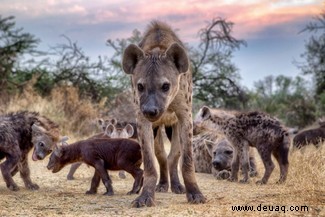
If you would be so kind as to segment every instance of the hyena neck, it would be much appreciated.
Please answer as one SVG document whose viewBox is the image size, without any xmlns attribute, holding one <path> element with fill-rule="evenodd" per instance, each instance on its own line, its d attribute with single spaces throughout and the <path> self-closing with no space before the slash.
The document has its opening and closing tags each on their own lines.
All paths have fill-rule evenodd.
<svg viewBox="0 0 325 217">
<path fill-rule="evenodd" d="M 80 162 L 82 158 L 81 153 L 81 146 L 77 144 L 74 144 L 70 145 L 64 146 L 64 156 L 62 158 L 64 159 L 64 163 L 67 164 L 78 162 Z"/>
<path fill-rule="evenodd" d="M 211 121 L 215 128 L 216 128 L 223 133 L 225 133 L 229 130 L 226 129 L 229 127 L 227 127 L 232 120 L 232 118 L 222 118 L 214 116 L 212 116 L 211 119 Z"/>
</svg>

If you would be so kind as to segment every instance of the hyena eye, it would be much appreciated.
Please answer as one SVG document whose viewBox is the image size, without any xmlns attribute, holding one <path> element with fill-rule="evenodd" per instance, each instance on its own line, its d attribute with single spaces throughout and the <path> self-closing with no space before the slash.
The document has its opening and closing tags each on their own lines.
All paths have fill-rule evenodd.
<svg viewBox="0 0 325 217">
<path fill-rule="evenodd" d="M 213 152 L 214 157 L 216 154 L 216 152 Z"/>
<path fill-rule="evenodd" d="M 42 142 L 40 142 L 38 143 L 40 147 L 44 147 L 46 145 Z"/>
<path fill-rule="evenodd" d="M 138 84 L 137 87 L 139 92 L 143 92 L 144 88 L 145 87 L 141 84 Z"/>
<path fill-rule="evenodd" d="M 230 155 L 234 152 L 229 150 L 224 152 L 226 153 L 224 154 Z"/>
<path fill-rule="evenodd" d="M 170 84 L 169 83 L 165 83 L 161 86 L 163 87 L 161 88 L 163 92 L 168 92 L 170 88 Z"/>
</svg>

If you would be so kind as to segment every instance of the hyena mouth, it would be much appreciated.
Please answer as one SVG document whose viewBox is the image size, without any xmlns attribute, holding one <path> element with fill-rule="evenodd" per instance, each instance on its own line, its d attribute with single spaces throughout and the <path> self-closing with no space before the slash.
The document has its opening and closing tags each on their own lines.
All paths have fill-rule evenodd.
<svg viewBox="0 0 325 217">
<path fill-rule="evenodd" d="M 32 160 L 35 161 L 44 159 L 44 157 L 40 156 L 37 154 L 35 149 L 34 149 L 32 157 Z"/>
</svg>

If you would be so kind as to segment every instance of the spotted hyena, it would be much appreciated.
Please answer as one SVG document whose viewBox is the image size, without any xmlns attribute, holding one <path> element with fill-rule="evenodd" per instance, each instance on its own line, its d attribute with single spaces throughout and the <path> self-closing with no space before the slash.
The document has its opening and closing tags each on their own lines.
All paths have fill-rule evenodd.
<svg viewBox="0 0 325 217">
<path fill-rule="evenodd" d="M 212 173 L 215 178 L 220 179 L 228 179 L 230 176 L 231 168 L 231 164 L 233 156 L 233 148 L 226 138 L 221 134 L 217 133 L 213 131 L 203 131 L 193 137 L 193 153 L 195 169 L 196 172 L 205 173 Z M 255 159 L 252 149 L 250 149 L 249 163 L 249 167 L 250 177 L 257 176 Z"/>
<path fill-rule="evenodd" d="M 154 140 L 153 127 L 171 126 L 172 130 L 171 154 L 168 158 L 168 166 L 170 171 L 172 189 L 178 189 L 182 188 L 177 175 L 177 163 L 180 152 L 182 157 L 182 173 L 186 190 L 187 200 L 191 203 L 203 203 L 207 200 L 200 191 L 196 180 L 194 167 L 192 157 L 192 138 L 193 134 L 192 127 L 192 77 L 188 55 L 183 44 L 172 29 L 166 24 L 159 21 L 153 21 L 147 29 L 142 40 L 138 45 L 132 44 L 127 47 L 124 52 L 122 66 L 125 73 L 130 74 L 134 96 L 134 101 L 137 106 L 137 125 L 139 141 L 142 148 L 143 159 L 144 163 L 144 182 L 143 189 L 140 196 L 135 199 L 132 204 L 134 207 L 151 206 L 155 205 L 154 199 L 155 193 L 155 188 L 158 176 L 154 161 L 155 152 L 165 153 L 159 150 L 163 144 L 159 142 L 160 146 L 153 149 Z M 167 158 L 162 154 L 161 158 Z"/>
<path fill-rule="evenodd" d="M 312 144 L 316 147 L 319 147 L 324 141 L 325 143 L 325 117 L 323 121 L 323 119 L 319 120 L 319 127 L 302 131 L 297 134 L 293 139 L 293 147 L 300 149 L 301 148 L 310 144 Z"/>
<path fill-rule="evenodd" d="M 54 148 L 59 140 L 59 126 L 47 118 L 35 112 L 21 111 L 22 112 L 11 113 L 0 116 L 0 160 L 6 158 L 4 162 L 0 165 L 2 174 L 7 187 L 11 190 L 16 191 L 20 189 L 13 180 L 13 176 L 19 171 L 27 189 L 35 190 L 39 189 L 39 186 L 31 181 L 28 163 L 28 154 L 33 147 L 35 147 L 31 158 L 35 161 L 44 159 Z"/>
<path fill-rule="evenodd" d="M 266 184 L 274 168 L 274 166 L 271 157 L 272 153 L 280 165 L 280 178 L 278 183 L 283 183 L 286 179 L 289 165 L 288 160 L 288 153 L 290 145 L 290 140 L 288 131 L 286 129 L 277 119 L 273 118 L 266 114 L 259 112 L 235 113 L 219 110 L 213 110 L 205 106 L 201 108 L 201 109 L 196 118 L 195 122 L 209 129 L 214 129 L 222 132 L 234 147 L 233 160 L 231 168 L 231 181 L 238 181 L 238 176 L 239 164 L 241 163 L 244 177 L 240 182 L 244 183 L 248 181 L 249 155 L 249 146 L 256 147 L 263 161 L 265 168 L 263 179 L 257 182 L 259 184 Z"/>
<path fill-rule="evenodd" d="M 116 119 L 112 119 L 106 120 L 100 119 L 98 120 L 99 126 L 105 131 L 102 133 L 100 133 L 93 136 L 87 139 L 104 138 L 131 138 L 136 139 L 137 135 L 135 128 L 135 123 L 118 122 Z M 67 175 L 67 180 L 74 180 L 74 175 L 76 171 L 82 164 L 81 162 L 77 162 L 72 164 L 69 171 Z M 119 171 L 119 177 L 123 179 L 126 178 L 124 171 Z"/>
</svg>

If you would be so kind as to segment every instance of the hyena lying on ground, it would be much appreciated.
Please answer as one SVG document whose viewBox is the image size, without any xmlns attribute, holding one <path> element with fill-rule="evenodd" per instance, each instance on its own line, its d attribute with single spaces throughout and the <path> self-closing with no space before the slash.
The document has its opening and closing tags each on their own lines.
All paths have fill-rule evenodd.
<svg viewBox="0 0 325 217">
<path fill-rule="evenodd" d="M 211 163 L 214 173 L 213 171 L 214 176 L 218 179 L 227 179 L 230 177 L 231 173 L 231 165 L 233 157 L 233 148 L 232 146 L 227 139 L 223 139 L 217 142 L 213 142 L 208 140 L 205 140 L 205 145 L 211 157 Z M 257 176 L 256 166 L 254 154 L 252 148 L 250 148 L 249 151 L 249 177 L 253 177 Z"/>
<path fill-rule="evenodd" d="M 171 181 L 172 189 L 182 188 L 177 175 L 177 162 L 181 151 L 182 157 L 182 173 L 186 190 L 187 199 L 191 203 L 204 203 L 206 200 L 200 191 L 196 181 L 194 167 L 192 157 L 192 99 L 192 77 L 189 60 L 183 44 L 170 27 L 164 23 L 155 20 L 147 29 L 142 40 L 139 45 L 131 44 L 124 50 L 122 66 L 124 71 L 132 76 L 132 84 L 135 104 L 137 105 L 137 120 L 139 140 L 142 150 L 144 165 L 144 182 L 143 189 L 140 196 L 133 201 L 133 207 L 154 206 L 155 188 L 158 176 L 156 168 L 154 164 L 154 155 L 157 149 L 158 160 L 166 161 L 161 143 L 153 148 L 154 141 L 153 128 L 165 126 L 172 126 L 172 131 L 171 154 L 168 158 L 168 164 L 171 175 Z"/>
<path fill-rule="evenodd" d="M 288 169 L 288 153 L 290 145 L 290 141 L 289 134 L 284 126 L 277 120 L 263 113 L 257 112 L 239 113 L 232 113 L 220 110 L 213 110 L 205 106 L 202 107 L 195 120 L 196 124 L 203 126 L 211 130 L 221 131 L 232 144 L 234 148 L 234 155 L 231 170 L 230 181 L 238 181 L 238 175 L 239 165 L 241 161 L 244 178 L 240 181 L 243 183 L 247 182 L 249 178 L 248 174 L 249 160 L 249 146 L 256 147 L 263 161 L 265 168 L 265 172 L 262 180 L 258 181 L 257 184 L 266 184 L 274 168 L 274 165 L 271 158 L 272 153 L 280 165 L 280 178 L 278 183 L 282 183 L 286 180 Z"/>
<path fill-rule="evenodd" d="M 135 127 L 132 126 L 132 124 L 126 123 L 120 123 L 115 120 L 117 119 L 112 119 L 112 121 L 105 121 L 105 122 L 100 119 L 99 118 L 99 123 L 102 129 L 104 129 L 104 133 L 97 134 L 87 139 L 104 138 L 133 138 L 136 136 Z M 78 162 L 71 165 L 67 178 L 69 180 L 73 180 L 74 178 L 74 174 L 76 171 L 82 164 L 81 162 Z M 126 178 L 124 171 L 119 171 L 119 177 L 123 179 Z M 107 127 L 103 128 L 104 124 Z M 110 123 L 107 125 L 105 124 Z"/>
<path fill-rule="evenodd" d="M 212 173 L 215 178 L 219 179 L 228 179 L 230 176 L 232 157 L 233 159 L 233 148 L 229 142 L 225 139 L 224 135 L 211 131 L 206 130 L 201 132 L 193 137 L 193 153 L 195 169 L 196 172 L 205 173 Z M 257 175 L 254 153 L 253 154 L 252 149 L 250 149 L 249 164 L 249 175 L 252 177 Z M 198 129 L 195 126 L 194 129 Z"/>
<path fill-rule="evenodd" d="M 135 180 L 132 189 L 128 194 L 134 194 L 139 192 L 142 186 L 143 176 L 143 170 L 139 167 L 142 163 L 141 148 L 137 142 L 129 139 L 120 139 L 103 138 L 99 139 L 92 139 L 84 140 L 68 145 L 59 146 L 51 155 L 47 168 L 54 173 L 59 172 L 65 165 L 81 161 L 95 168 L 95 172 L 91 182 L 90 190 L 85 193 L 88 194 L 96 194 L 101 179 L 106 188 L 106 193 L 103 195 L 113 195 L 114 193 L 112 186 L 112 181 L 107 171 L 108 170 L 124 170 L 131 174 Z"/>
<path fill-rule="evenodd" d="M 6 185 L 10 190 L 17 191 L 19 188 L 14 181 L 12 177 L 19 171 L 27 189 L 35 190 L 39 188 L 39 186 L 31 181 L 30 176 L 30 172 L 28 164 L 28 152 L 34 147 L 32 158 L 34 161 L 44 159 L 54 148 L 57 142 L 59 142 L 59 126 L 44 116 L 39 115 L 39 113 L 34 112 L 20 111 L 22 112 L 12 113 L 0 116 L 0 159 L 7 158 L 1 165 L 1 171 Z"/>
</svg>

